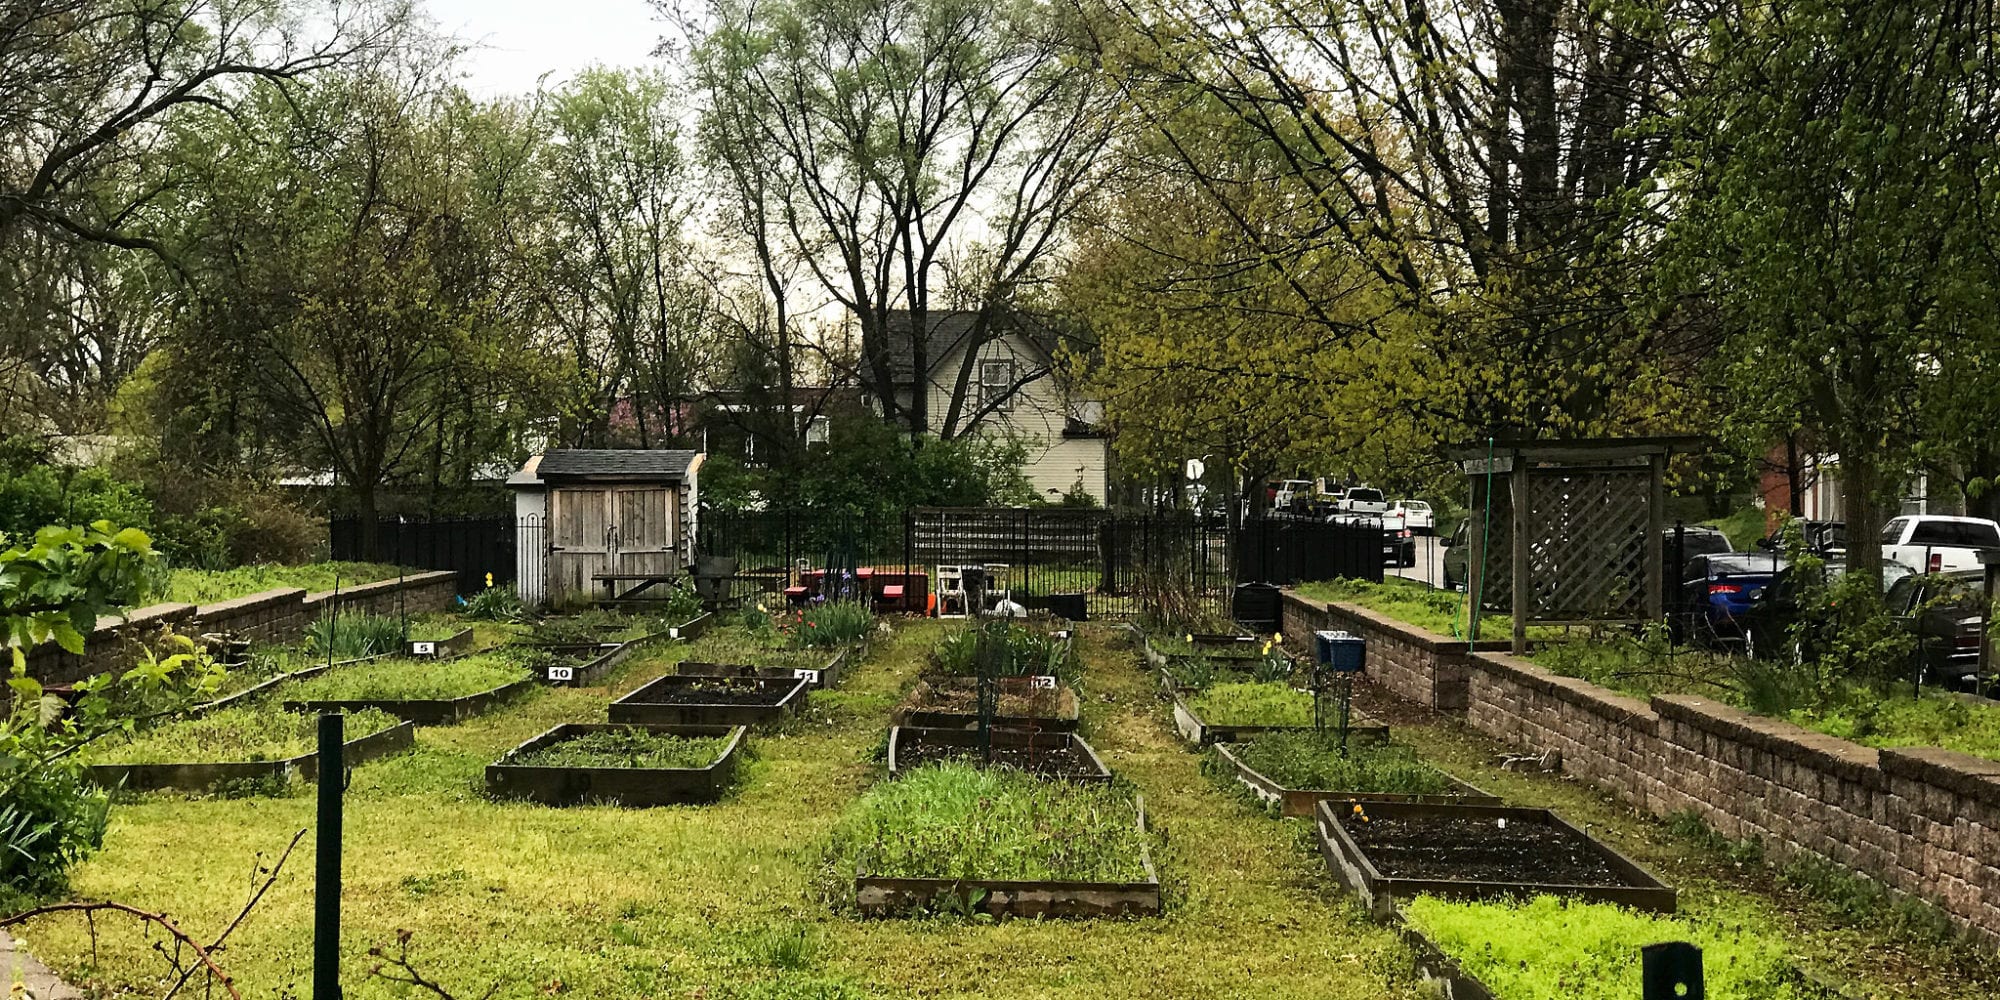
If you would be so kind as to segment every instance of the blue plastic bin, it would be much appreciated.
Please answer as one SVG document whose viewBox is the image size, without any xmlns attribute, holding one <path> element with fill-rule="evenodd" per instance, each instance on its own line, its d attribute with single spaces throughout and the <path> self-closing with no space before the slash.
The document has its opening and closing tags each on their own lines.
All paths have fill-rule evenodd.
<svg viewBox="0 0 2000 1000">
<path fill-rule="evenodd" d="M 1317 662 L 1328 669 L 1338 672 L 1361 672 L 1365 666 L 1365 639 L 1343 631 L 1316 631 L 1314 644 Z"/>
</svg>

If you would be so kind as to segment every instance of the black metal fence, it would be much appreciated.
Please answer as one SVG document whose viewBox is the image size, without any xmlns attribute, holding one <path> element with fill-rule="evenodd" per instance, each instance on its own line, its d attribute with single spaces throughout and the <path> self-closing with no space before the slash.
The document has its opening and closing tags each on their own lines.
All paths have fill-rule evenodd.
<svg viewBox="0 0 2000 1000">
<path fill-rule="evenodd" d="M 888 519 L 863 519 L 814 511 L 702 512 L 695 551 L 736 560 L 738 572 L 794 581 L 813 569 L 872 566 L 879 570 L 936 577 L 941 567 L 984 566 L 1013 600 L 1031 608 L 1046 607 L 1054 595 L 1082 594 L 1091 616 L 1128 616 L 1139 611 L 1140 595 L 1155 586 L 1184 587 L 1226 615 L 1233 586 L 1242 582 L 1294 583 L 1338 577 L 1382 580 L 1386 534 L 1378 527 L 1310 522 L 1253 520 L 1241 526 L 1233 539 L 1226 524 L 1188 514 L 1132 514 L 1093 510 L 1013 508 L 914 508 Z"/>
<path fill-rule="evenodd" d="M 456 571 L 460 592 L 471 593 L 483 587 L 489 572 L 496 584 L 515 582 L 517 539 L 522 532 L 512 516 L 438 518 L 376 517 L 372 539 L 368 537 L 361 518 L 350 516 L 331 519 L 329 526 L 331 555 L 333 559 L 389 563 L 420 569 Z"/>
</svg>

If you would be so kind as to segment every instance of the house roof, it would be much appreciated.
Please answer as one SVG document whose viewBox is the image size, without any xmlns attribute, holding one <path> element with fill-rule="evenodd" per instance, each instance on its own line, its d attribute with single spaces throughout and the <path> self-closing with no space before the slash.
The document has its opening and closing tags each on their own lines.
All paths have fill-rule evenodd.
<svg viewBox="0 0 2000 1000">
<path fill-rule="evenodd" d="M 926 375 L 934 373 L 973 337 L 979 314 L 975 311 L 932 311 L 926 313 Z M 893 381 L 900 385 L 915 382 L 913 318 L 908 310 L 893 310 L 886 316 L 887 335 L 882 351 Z M 1017 333 L 1047 356 L 1052 357 L 1062 337 L 1053 329 L 1028 313 L 1012 312 L 994 316 L 990 330 L 995 333 Z"/>
<path fill-rule="evenodd" d="M 653 482 L 682 480 L 698 466 L 701 453 L 693 450 L 625 449 L 559 449 L 549 451 L 531 460 L 509 484 L 530 485 L 523 477 L 532 477 L 543 481 L 574 480 L 607 480 Z"/>
</svg>

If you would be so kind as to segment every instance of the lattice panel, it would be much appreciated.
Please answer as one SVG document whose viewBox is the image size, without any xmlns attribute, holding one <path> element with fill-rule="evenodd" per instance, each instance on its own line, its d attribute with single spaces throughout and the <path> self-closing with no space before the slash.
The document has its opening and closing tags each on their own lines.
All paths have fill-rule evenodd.
<svg viewBox="0 0 2000 1000">
<path fill-rule="evenodd" d="M 1646 549 L 1648 518 L 1649 474 L 1644 468 L 1557 472 L 1552 470 L 1533 475 L 1529 482 L 1530 578 L 1533 587 L 1530 617 L 1544 620 L 1637 619 L 1645 615 Z"/>
</svg>

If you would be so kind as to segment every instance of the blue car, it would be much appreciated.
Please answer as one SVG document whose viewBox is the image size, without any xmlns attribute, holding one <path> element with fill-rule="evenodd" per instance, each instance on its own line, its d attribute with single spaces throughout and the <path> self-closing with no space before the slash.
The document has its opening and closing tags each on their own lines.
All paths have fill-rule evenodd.
<svg viewBox="0 0 2000 1000">
<path fill-rule="evenodd" d="M 1740 642 L 1743 636 L 1743 615 L 1752 609 L 1755 596 L 1789 563 L 1781 556 L 1767 551 L 1700 555 L 1688 560 L 1683 576 L 1679 617 L 1684 638 L 1704 645 L 1721 646 Z"/>
</svg>

